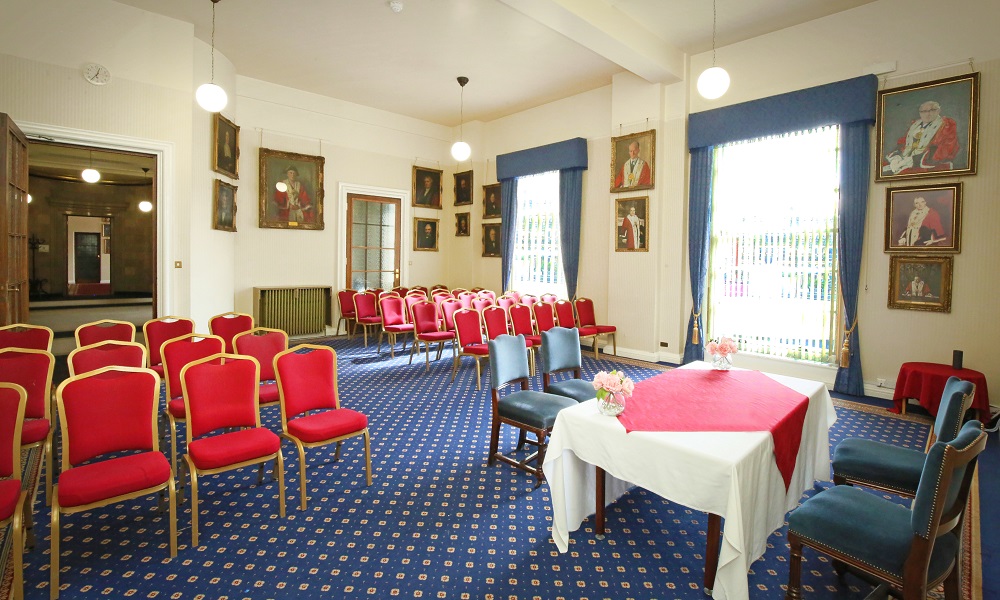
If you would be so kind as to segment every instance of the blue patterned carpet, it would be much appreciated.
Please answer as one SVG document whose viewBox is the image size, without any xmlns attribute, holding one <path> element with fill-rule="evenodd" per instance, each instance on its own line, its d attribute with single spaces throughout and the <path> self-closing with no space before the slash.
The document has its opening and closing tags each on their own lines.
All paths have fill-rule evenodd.
<svg viewBox="0 0 1000 600">
<path fill-rule="evenodd" d="M 547 484 L 535 490 L 529 476 L 505 465 L 486 466 L 491 412 L 488 389 L 475 390 L 473 363 L 466 360 L 454 385 L 450 385 L 450 360 L 435 362 L 426 376 L 422 358 L 408 367 L 406 353 L 390 358 L 342 338 L 329 342 L 338 351 L 341 404 L 368 414 L 372 433 L 373 485 L 365 487 L 363 448 L 359 438 L 345 444 L 338 464 L 318 448 L 309 453 L 309 509 L 298 511 L 298 462 L 291 444 L 284 445 L 288 518 L 277 517 L 277 482 L 256 486 L 256 468 L 201 478 L 201 547 L 190 548 L 190 502 L 178 507 L 179 554 L 169 561 L 166 514 L 157 513 L 155 497 L 62 518 L 62 598 L 392 598 L 704 598 L 701 588 L 706 516 L 636 488 L 608 510 L 608 539 L 595 541 L 590 520 L 573 535 L 570 552 L 560 555 L 549 537 L 550 503 Z M 900 417 L 851 403 L 837 402 L 839 419 L 830 435 L 833 445 L 846 436 L 872 437 L 919 449 L 926 443 L 927 421 L 916 417 Z M 755 564 L 749 578 L 753 598 L 780 598 L 787 579 L 787 547 L 782 529 L 771 536 L 768 553 Z M 807 553 L 802 574 L 809 598 L 863 598 L 870 589 L 854 577 L 840 583 L 825 559 Z M 26 598 L 48 598 L 49 516 L 41 496 L 35 506 L 37 546 L 25 556 Z M 585 378 L 602 369 L 621 368 L 638 381 L 659 371 L 633 362 L 595 361 L 585 356 Z M 263 420 L 274 430 L 280 429 L 277 406 L 264 409 Z M 501 446 L 515 443 L 513 430 L 504 427 Z"/>
</svg>

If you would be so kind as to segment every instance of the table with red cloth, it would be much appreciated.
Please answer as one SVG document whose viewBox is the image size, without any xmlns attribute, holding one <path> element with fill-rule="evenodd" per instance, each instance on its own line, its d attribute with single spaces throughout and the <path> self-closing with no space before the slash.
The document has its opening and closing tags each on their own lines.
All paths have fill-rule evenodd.
<svg viewBox="0 0 1000 600">
<path fill-rule="evenodd" d="M 828 429 L 837 418 L 828 391 L 823 383 L 782 376 L 736 370 L 725 373 L 710 372 L 707 363 L 694 363 L 637 384 L 635 396 L 627 402 L 622 418 L 601 416 L 594 399 L 560 411 L 551 436 L 543 467 L 550 488 L 553 507 L 552 537 L 561 552 L 568 551 L 570 531 L 578 529 L 583 520 L 596 511 L 597 486 L 603 481 L 603 505 L 611 504 L 636 484 L 669 500 L 710 514 L 705 582 L 715 598 L 749 598 L 747 572 L 754 561 L 765 553 L 768 536 L 783 525 L 785 514 L 797 505 L 803 491 L 811 489 L 816 479 L 829 480 Z M 674 383 L 680 390 L 677 407 L 653 404 L 649 414 L 667 414 L 666 423 L 652 423 L 653 427 L 668 427 L 670 431 L 627 431 L 626 425 L 644 403 L 648 391 L 656 396 L 669 386 L 671 374 L 681 373 Z M 768 395 L 787 395 L 778 411 L 760 413 Z M 720 547 L 718 534 L 712 536 L 712 520 L 719 524 L 720 518 L 726 519 Z M 743 387 L 721 386 L 712 392 L 711 377 L 727 384 L 726 376 Z M 777 453 L 793 455 L 781 468 L 775 458 Z M 688 377 L 688 369 L 700 369 L 706 377 Z M 741 422 L 750 418 L 759 422 L 749 430 Z M 778 433 L 778 444 L 769 429 L 799 431 Z M 803 420 L 795 421 L 805 399 Z M 711 431 L 699 430 L 699 420 Z M 713 538 L 718 552 L 712 554 Z"/>
<path fill-rule="evenodd" d="M 897 379 L 893 396 L 894 406 L 892 412 L 905 412 L 907 399 L 914 398 L 932 415 L 936 416 L 948 377 L 954 376 L 972 383 L 976 386 L 972 407 L 978 411 L 979 419 L 985 422 L 990 418 L 990 406 L 986 378 L 981 372 L 965 368 L 956 370 L 951 365 L 925 362 L 907 362 L 902 365 Z"/>
</svg>

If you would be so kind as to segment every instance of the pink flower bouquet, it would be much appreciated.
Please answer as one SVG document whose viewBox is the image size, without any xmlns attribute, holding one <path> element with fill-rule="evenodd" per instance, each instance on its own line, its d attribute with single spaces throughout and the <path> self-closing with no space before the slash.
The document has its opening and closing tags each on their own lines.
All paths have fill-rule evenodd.
<svg viewBox="0 0 1000 600">
<path fill-rule="evenodd" d="M 595 390 L 599 409 L 601 413 L 610 416 L 617 416 L 625 409 L 624 398 L 633 396 L 634 382 L 621 371 L 614 370 L 609 373 L 602 371 L 596 374 L 592 383 Z"/>
<path fill-rule="evenodd" d="M 728 357 L 729 355 L 738 353 L 738 344 L 731 338 L 723 337 L 717 341 L 714 340 L 709 342 L 706 346 L 706 351 L 715 356 L 724 357 Z"/>
</svg>

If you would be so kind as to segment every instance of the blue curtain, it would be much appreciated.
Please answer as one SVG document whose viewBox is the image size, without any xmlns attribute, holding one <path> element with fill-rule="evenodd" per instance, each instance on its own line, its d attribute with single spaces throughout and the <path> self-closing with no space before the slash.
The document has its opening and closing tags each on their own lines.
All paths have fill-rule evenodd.
<svg viewBox="0 0 1000 600">
<path fill-rule="evenodd" d="M 689 320 L 683 358 L 683 364 L 704 359 L 704 329 L 701 315 L 705 293 L 710 244 L 712 193 L 714 169 L 713 160 L 713 146 L 691 149 L 691 171 L 689 197 L 689 262 L 692 293 L 692 311 Z M 699 332 L 696 340 L 694 334 L 695 329 Z"/>
<path fill-rule="evenodd" d="M 511 274 L 515 232 L 515 225 L 517 221 L 517 205 L 516 201 L 517 185 L 517 178 L 509 178 L 501 181 L 501 242 L 502 294 L 511 289 Z"/>
<path fill-rule="evenodd" d="M 562 260 L 566 283 L 568 298 L 572 299 L 576 296 L 579 262 L 581 222 L 582 218 L 582 191 L 583 169 L 562 169 L 560 173 L 559 198 L 560 239 Z"/>
<path fill-rule="evenodd" d="M 849 367 L 838 368 L 834 391 L 855 395 L 864 395 L 864 389 L 860 352 L 860 329 L 857 323 L 857 305 L 869 185 L 870 165 L 870 135 L 871 121 L 865 120 L 840 125 L 840 197 L 839 216 L 840 224 L 838 237 L 839 251 L 839 278 L 844 307 L 844 329 L 850 353 Z"/>
</svg>

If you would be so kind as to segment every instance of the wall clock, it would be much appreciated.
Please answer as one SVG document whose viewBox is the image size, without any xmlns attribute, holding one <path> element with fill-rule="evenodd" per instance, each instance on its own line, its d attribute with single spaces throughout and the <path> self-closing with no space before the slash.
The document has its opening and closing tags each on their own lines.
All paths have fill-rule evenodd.
<svg viewBox="0 0 1000 600">
<path fill-rule="evenodd" d="M 97 86 L 108 84 L 111 80 L 111 71 L 106 67 L 96 63 L 92 63 L 85 66 L 83 72 L 84 78 L 90 83 Z"/>
</svg>

